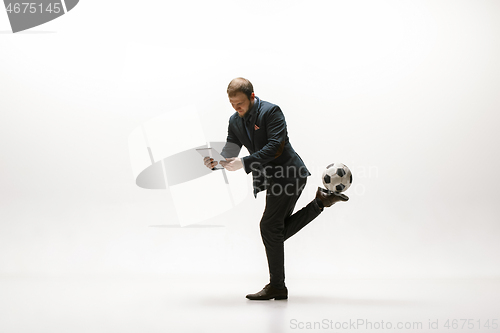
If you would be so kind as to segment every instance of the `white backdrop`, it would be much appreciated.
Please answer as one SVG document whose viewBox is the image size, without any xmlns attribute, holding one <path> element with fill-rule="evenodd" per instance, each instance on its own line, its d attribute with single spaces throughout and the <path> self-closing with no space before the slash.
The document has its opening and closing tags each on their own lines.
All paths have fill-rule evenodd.
<svg viewBox="0 0 500 333">
<path fill-rule="evenodd" d="M 61 18 L 22 33 L 11 34 L 6 13 L 0 10 L 0 200 L 0 276 L 199 276 L 228 274 L 266 276 L 267 265 L 257 226 L 264 207 L 263 193 L 255 200 L 251 194 L 236 208 L 207 222 L 207 228 L 179 228 L 171 196 L 167 190 L 147 190 L 137 187 L 132 172 L 127 140 L 132 130 L 155 116 L 194 103 L 200 112 L 207 141 L 224 141 L 231 109 L 224 90 L 233 77 L 242 76 L 252 80 L 257 96 L 281 106 L 287 121 L 290 140 L 313 174 L 297 208 L 312 200 L 323 167 L 336 160 L 351 167 L 355 182 L 347 194 L 351 201 L 333 206 L 286 243 L 287 276 L 382 277 L 488 277 L 500 275 L 499 147 L 500 67 L 500 2 L 494 1 L 170 1 L 135 2 L 82 0 L 75 9 Z M 210 193 L 210 188 L 193 189 L 192 207 Z"/>
</svg>

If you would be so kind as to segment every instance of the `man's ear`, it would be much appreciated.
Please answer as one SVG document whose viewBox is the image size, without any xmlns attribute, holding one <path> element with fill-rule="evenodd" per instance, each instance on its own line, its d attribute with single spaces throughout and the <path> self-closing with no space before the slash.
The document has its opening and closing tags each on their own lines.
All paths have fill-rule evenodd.
<svg viewBox="0 0 500 333">
<path fill-rule="evenodd" d="M 249 100 L 253 101 L 255 97 L 255 93 L 253 92 L 252 92 L 250 97 L 252 98 Z"/>
</svg>

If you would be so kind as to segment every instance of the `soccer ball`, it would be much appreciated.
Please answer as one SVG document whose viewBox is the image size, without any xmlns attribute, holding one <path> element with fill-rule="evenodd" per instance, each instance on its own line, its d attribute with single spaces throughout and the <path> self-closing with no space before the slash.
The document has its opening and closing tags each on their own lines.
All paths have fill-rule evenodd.
<svg viewBox="0 0 500 333">
<path fill-rule="evenodd" d="M 348 167 L 341 163 L 333 163 L 328 165 L 324 171 L 322 177 L 323 183 L 326 188 L 327 189 L 332 192 L 342 192 L 348 189 L 352 182 L 352 174 Z"/>
</svg>

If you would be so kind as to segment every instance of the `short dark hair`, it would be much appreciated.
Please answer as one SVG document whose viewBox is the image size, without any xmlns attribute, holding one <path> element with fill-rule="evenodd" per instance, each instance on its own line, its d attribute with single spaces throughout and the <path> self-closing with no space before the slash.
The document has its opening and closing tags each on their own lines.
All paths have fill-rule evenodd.
<svg viewBox="0 0 500 333">
<path fill-rule="evenodd" d="M 254 92 L 252 83 L 247 79 L 240 77 L 233 79 L 229 84 L 227 89 L 227 93 L 229 97 L 234 97 L 237 93 L 241 92 L 245 94 L 248 98 L 249 99 L 251 98 L 251 94 Z"/>
</svg>

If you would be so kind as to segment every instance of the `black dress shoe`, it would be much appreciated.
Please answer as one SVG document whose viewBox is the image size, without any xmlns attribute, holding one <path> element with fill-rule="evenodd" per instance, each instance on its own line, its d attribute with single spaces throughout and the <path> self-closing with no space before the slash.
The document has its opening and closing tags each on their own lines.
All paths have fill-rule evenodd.
<svg viewBox="0 0 500 333">
<path fill-rule="evenodd" d="M 331 192 L 327 190 L 320 187 L 318 187 L 318 189 L 316 193 L 316 199 L 320 201 L 322 203 L 323 207 L 320 206 L 320 208 L 333 206 L 332 205 L 335 203 L 339 201 L 347 201 L 350 199 L 344 194 Z"/>
<path fill-rule="evenodd" d="M 283 300 L 288 298 L 288 292 L 286 287 L 281 289 L 278 289 L 273 287 L 269 284 L 267 284 L 262 290 L 257 293 L 253 294 L 249 294 L 245 297 L 251 300 L 268 300 L 272 299 L 279 300 Z"/>
</svg>

